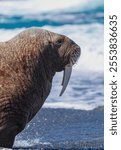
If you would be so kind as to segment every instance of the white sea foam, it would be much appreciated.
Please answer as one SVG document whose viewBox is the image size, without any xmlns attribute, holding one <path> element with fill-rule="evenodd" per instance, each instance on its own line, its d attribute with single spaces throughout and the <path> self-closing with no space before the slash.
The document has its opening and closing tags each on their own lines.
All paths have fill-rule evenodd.
<svg viewBox="0 0 121 150">
<path fill-rule="evenodd" d="M 12 29 L 8 30 L 4 29 L 0 29 L 0 42 L 4 42 L 11 39 L 12 38 L 19 33 L 25 29 L 23 28 L 19 28 L 21 29 L 17 29 L 11 30 Z"/>
<path fill-rule="evenodd" d="M 51 145 L 51 143 L 49 142 L 41 142 L 41 139 L 35 138 L 37 139 L 27 140 L 15 140 L 15 142 L 13 148 L 14 146 L 17 147 L 23 147 L 24 148 L 25 147 L 30 147 L 39 143 L 40 146 L 41 144 L 44 145 Z M 29 149 L 30 148 L 28 148 L 28 149 Z"/>
<path fill-rule="evenodd" d="M 69 109 L 84 110 L 92 110 L 97 107 L 100 106 L 104 105 L 102 104 L 104 103 L 100 103 L 100 105 L 98 102 L 98 106 L 96 103 L 92 104 L 89 104 L 83 101 L 78 102 L 80 101 L 71 102 L 73 101 L 69 102 L 65 102 L 67 101 L 63 102 L 65 101 L 61 102 L 50 102 L 52 103 L 46 102 L 43 107 L 46 108 L 62 108 Z"/>
<path fill-rule="evenodd" d="M 24 1 L 24 0 L 19 1 L 15 0 L 17 1 L 0 1 L 0 14 L 9 15 L 20 15 L 33 14 L 37 14 L 43 12 L 60 10 L 62 9 L 63 11 L 78 11 L 83 10 L 87 9 L 85 10 L 92 9 L 103 4 L 103 1 L 101 0 L 69 0 L 51 0 L 51 3 L 50 0 L 32 0 L 28 0 Z M 68 8 L 72 8 L 70 9 L 68 10 Z M 76 10 L 75 8 L 76 6 Z"/>
</svg>

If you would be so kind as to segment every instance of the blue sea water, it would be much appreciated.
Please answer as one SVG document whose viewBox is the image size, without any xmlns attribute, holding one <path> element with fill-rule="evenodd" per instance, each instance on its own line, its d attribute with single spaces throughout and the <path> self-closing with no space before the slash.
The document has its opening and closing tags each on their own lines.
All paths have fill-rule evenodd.
<svg viewBox="0 0 121 150">
<path fill-rule="evenodd" d="M 43 147 L 42 142 L 46 143 L 45 148 L 48 144 L 52 149 L 51 145 L 54 145 L 57 149 L 59 142 L 57 141 L 61 141 L 60 145 L 63 145 L 62 148 L 67 147 L 68 149 L 69 144 L 73 147 L 73 145 L 87 148 L 83 142 L 87 142 L 90 148 L 95 149 L 95 147 L 93 144 L 90 146 L 89 142 L 93 141 L 92 143 L 97 140 L 99 144 L 97 147 L 102 149 L 103 145 L 103 110 L 97 109 L 103 106 L 104 96 L 103 85 L 104 87 L 103 70 L 103 46 L 104 24 L 104 5 L 102 0 L 75 0 L 77 1 L 69 0 L 43 0 L 45 1 L 39 0 L 5 0 L 0 2 L 0 41 L 4 41 L 8 40 L 20 32 L 29 27 L 39 27 L 47 29 L 58 33 L 63 34 L 73 39 L 76 43 L 80 45 L 82 52 L 81 56 L 78 62 L 74 67 L 72 77 L 66 91 L 62 97 L 58 97 L 61 89 L 62 73 L 57 73 L 54 78 L 52 90 L 43 107 L 42 113 L 44 113 L 45 118 L 42 118 L 41 113 L 30 124 L 24 132 L 17 137 L 16 141 L 15 146 L 20 146 L 20 143 L 24 143 L 25 147 L 33 143 L 37 146 L 41 142 L 41 147 Z M 63 111 L 64 119 L 62 124 L 66 126 L 62 131 L 62 126 L 57 123 L 58 118 L 54 115 L 57 120 L 50 121 L 49 117 L 53 117 L 53 113 L 48 117 L 51 111 L 55 112 L 61 117 Z M 46 130 L 50 127 L 52 131 L 51 133 L 52 137 L 50 138 L 44 130 Z M 72 117 L 69 124 L 66 120 L 70 114 L 72 112 Z M 36 141 L 32 143 L 33 139 L 31 135 L 36 131 L 35 137 Z M 38 124 L 42 119 L 41 125 L 32 127 L 33 123 Z M 84 123 L 81 127 L 82 118 L 85 123 L 87 128 L 84 128 Z M 80 114 L 88 115 L 87 120 Z M 38 126 L 44 134 L 42 135 L 38 130 Z M 62 132 L 66 133 L 63 139 L 62 137 Z M 80 123 L 73 118 L 77 115 L 77 119 Z M 27 140 L 26 136 L 31 141 L 25 142 Z M 45 128 L 42 127 L 42 123 L 45 124 Z M 58 135 L 54 132 L 58 129 Z M 48 128 L 46 126 L 47 124 L 45 122 L 49 123 Z M 82 133 L 77 136 L 78 132 Z M 69 143 L 64 145 L 65 142 Z M 84 133 L 81 131 L 84 129 Z M 50 123 L 53 124 L 51 127 Z M 92 137 L 88 135 L 93 135 Z M 90 117 L 89 115 L 92 113 Z M 43 137 L 43 141 L 41 137 Z"/>
</svg>

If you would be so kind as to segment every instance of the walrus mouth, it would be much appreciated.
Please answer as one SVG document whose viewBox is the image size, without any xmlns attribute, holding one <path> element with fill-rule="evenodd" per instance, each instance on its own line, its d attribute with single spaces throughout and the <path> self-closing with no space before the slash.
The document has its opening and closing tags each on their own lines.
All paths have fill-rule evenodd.
<svg viewBox="0 0 121 150">
<path fill-rule="evenodd" d="M 76 63 L 80 56 L 80 49 L 81 48 L 77 49 L 70 55 L 72 55 L 70 61 L 71 64 L 74 65 Z"/>
<path fill-rule="evenodd" d="M 77 61 L 80 56 L 80 49 L 79 49 L 75 51 L 74 52 L 71 57 L 70 62 L 70 64 L 65 67 L 63 76 L 62 85 L 63 86 L 61 91 L 60 94 L 61 97 L 64 92 L 65 91 L 70 79 L 72 71 L 72 67 Z"/>
</svg>

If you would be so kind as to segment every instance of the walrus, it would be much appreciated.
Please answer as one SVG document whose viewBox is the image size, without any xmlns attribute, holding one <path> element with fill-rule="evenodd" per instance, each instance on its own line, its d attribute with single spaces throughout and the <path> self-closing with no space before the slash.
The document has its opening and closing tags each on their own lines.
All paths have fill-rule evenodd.
<svg viewBox="0 0 121 150">
<path fill-rule="evenodd" d="M 8 41 L 4 42 L 0 42 L 0 147 L 12 148 L 15 138 L 15 136 L 23 130 L 28 122 L 33 118 L 40 109 L 48 96 L 50 92 L 52 84 L 52 80 L 56 72 L 59 72 L 64 70 L 64 74 L 62 82 L 63 87 L 60 96 L 62 95 L 69 81 L 71 75 L 72 67 L 76 62 L 80 55 L 81 51 L 80 47 L 73 41 L 67 37 L 50 31 L 39 28 L 30 28 L 23 31 L 13 38 Z"/>
</svg>

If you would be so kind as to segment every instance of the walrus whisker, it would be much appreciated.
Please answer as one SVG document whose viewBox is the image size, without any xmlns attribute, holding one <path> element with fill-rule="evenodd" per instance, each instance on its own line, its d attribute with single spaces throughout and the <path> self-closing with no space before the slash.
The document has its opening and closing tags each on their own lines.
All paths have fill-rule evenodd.
<svg viewBox="0 0 121 150">
<path fill-rule="evenodd" d="M 74 58 L 71 58 L 71 64 L 74 65 L 76 61 L 75 62 Z"/>
<path fill-rule="evenodd" d="M 62 83 L 62 87 L 63 85 L 60 95 L 61 97 L 64 92 L 69 82 L 71 75 L 72 70 L 72 66 L 68 66 L 70 67 L 65 67 L 64 72 Z"/>
</svg>

